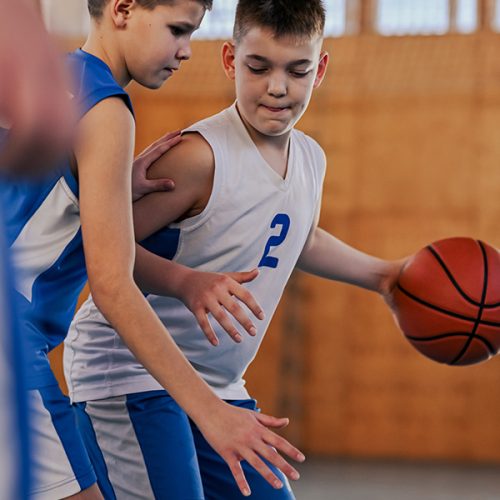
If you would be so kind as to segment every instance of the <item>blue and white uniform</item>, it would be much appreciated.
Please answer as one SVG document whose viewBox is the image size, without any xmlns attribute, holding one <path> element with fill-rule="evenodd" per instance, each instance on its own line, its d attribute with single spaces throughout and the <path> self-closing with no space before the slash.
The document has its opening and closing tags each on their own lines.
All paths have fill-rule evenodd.
<svg viewBox="0 0 500 500">
<path fill-rule="evenodd" d="M 5 211 L 7 240 L 11 247 L 17 279 L 16 288 L 21 320 L 20 331 L 27 344 L 26 352 L 29 369 L 28 382 L 30 402 L 36 415 L 33 421 L 34 433 L 34 497 L 51 499 L 66 497 L 86 488 L 95 482 L 95 476 L 81 439 L 76 431 L 73 412 L 68 400 L 61 394 L 49 364 L 47 353 L 64 340 L 81 290 L 87 278 L 83 251 L 78 196 L 78 185 L 68 159 L 44 177 L 29 181 L 9 182 L 2 194 Z M 73 80 L 71 92 L 81 118 L 104 98 L 121 97 L 132 113 L 131 101 L 125 91 L 117 84 L 108 66 L 98 58 L 81 50 L 68 55 L 67 61 Z"/>
<path fill-rule="evenodd" d="M 158 254 L 201 271 L 229 272 L 260 267 L 260 276 L 246 285 L 264 310 L 266 319 L 257 323 L 257 335 L 237 345 L 214 321 L 213 325 L 220 342 L 216 348 L 210 345 L 190 311 L 177 299 L 150 295 L 147 299 L 189 361 L 220 398 L 255 408 L 245 388 L 244 373 L 255 356 L 289 278 L 305 244 L 319 209 L 326 162 L 324 153 L 316 142 L 297 130 L 291 132 L 288 166 L 284 179 L 266 162 L 250 137 L 234 105 L 220 113 L 196 124 L 185 131 L 200 133 L 212 148 L 215 160 L 213 188 L 208 204 L 200 214 L 169 226 L 146 240 L 143 245 Z M 188 443 L 189 423 L 180 423 L 176 439 L 169 441 L 174 423 L 156 426 L 135 425 L 140 413 L 138 400 L 147 408 L 154 407 L 161 394 L 168 397 L 156 380 L 143 368 L 89 298 L 76 315 L 65 343 L 65 371 L 72 400 L 79 403 L 81 424 L 89 430 L 89 446 L 101 450 L 102 463 L 107 469 L 110 486 L 126 490 L 134 485 L 143 492 L 155 491 L 155 498 L 202 498 L 189 491 L 189 496 L 168 496 L 169 484 L 188 482 L 182 475 L 190 471 L 179 472 L 179 460 L 172 476 L 159 463 L 167 459 L 162 455 L 169 448 L 174 457 L 179 446 L 176 442 Z M 197 453 L 206 498 L 234 498 L 236 485 L 230 476 L 226 483 L 213 475 L 214 451 L 207 462 L 200 455 L 202 447 L 193 429 L 194 457 Z M 115 460 L 120 456 L 117 439 L 126 435 L 136 444 L 132 455 L 138 460 Z M 276 492 L 253 473 L 251 488 L 260 492 L 260 498 L 275 498 Z M 148 414 L 153 418 L 163 411 L 159 405 Z M 119 494 L 115 491 L 117 498 L 129 498 Z M 228 470 L 222 466 L 222 477 Z M 138 498 L 151 498 L 146 493 Z"/>
</svg>

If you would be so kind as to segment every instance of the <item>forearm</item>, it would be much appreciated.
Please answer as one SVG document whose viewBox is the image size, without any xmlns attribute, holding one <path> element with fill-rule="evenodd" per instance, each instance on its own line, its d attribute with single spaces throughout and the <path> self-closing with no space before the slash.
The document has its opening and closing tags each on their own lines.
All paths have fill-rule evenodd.
<svg viewBox="0 0 500 500">
<path fill-rule="evenodd" d="M 369 255 L 351 247 L 320 228 L 316 228 L 310 242 L 306 246 L 299 259 L 298 266 L 303 271 L 325 278 L 355 285 L 370 290 L 385 294 L 391 289 L 393 285 L 400 268 L 400 263 L 380 259 Z"/>
<path fill-rule="evenodd" d="M 203 416 L 203 408 L 212 407 L 220 401 L 190 365 L 150 306 L 131 279 L 112 280 L 112 284 L 105 286 L 102 282 L 97 285 L 90 283 L 94 300 L 97 306 L 119 334 L 136 358 L 169 393 L 194 421 L 199 421 Z"/>
<path fill-rule="evenodd" d="M 136 243 L 136 257 L 134 269 L 134 278 L 136 283 L 143 292 L 158 295 L 180 298 L 180 290 L 185 279 L 193 271 L 187 267 L 154 254 L 144 248 L 140 245 Z"/>
</svg>

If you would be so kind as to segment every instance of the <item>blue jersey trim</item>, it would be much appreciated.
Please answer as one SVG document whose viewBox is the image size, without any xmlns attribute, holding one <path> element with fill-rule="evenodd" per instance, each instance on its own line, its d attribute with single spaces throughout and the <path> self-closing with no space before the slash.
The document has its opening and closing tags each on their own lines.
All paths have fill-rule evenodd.
<svg viewBox="0 0 500 500">
<path fill-rule="evenodd" d="M 140 245 L 149 251 L 159 256 L 169 260 L 172 260 L 176 254 L 178 249 L 180 236 L 180 229 L 169 228 L 167 227 L 158 231 L 141 242 Z"/>
</svg>

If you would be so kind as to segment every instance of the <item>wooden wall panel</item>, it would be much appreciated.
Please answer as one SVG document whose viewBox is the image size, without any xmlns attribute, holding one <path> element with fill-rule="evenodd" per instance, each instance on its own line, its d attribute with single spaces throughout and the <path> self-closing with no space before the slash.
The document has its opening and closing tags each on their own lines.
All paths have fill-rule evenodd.
<svg viewBox="0 0 500 500">
<path fill-rule="evenodd" d="M 498 55 L 499 34 L 465 36 L 384 38 L 370 35 L 325 41 L 333 57 L 328 76 L 298 126 L 318 140 L 327 152 L 329 167 L 325 187 L 321 225 L 353 246 L 385 258 L 399 258 L 438 238 L 455 235 L 472 235 L 500 247 L 498 224 L 500 189 L 500 143 L 497 138 L 500 119 L 500 62 Z M 263 347 L 247 375 L 248 384 L 264 411 L 281 413 L 286 399 L 294 398 L 299 411 L 289 432 L 308 452 L 358 457 L 388 457 L 483 460 L 500 461 L 500 396 L 500 361 L 496 359 L 478 367 L 458 368 L 441 366 L 422 357 L 402 338 L 382 300 L 368 292 L 299 274 L 296 279 L 300 293 L 288 291 Z M 132 87 L 138 123 L 137 141 L 138 151 L 166 131 L 185 126 L 230 104 L 234 98 L 231 84 L 225 79 L 219 62 L 220 42 L 197 42 L 192 60 L 157 93 Z M 300 360 L 305 384 L 292 385 L 285 374 L 283 353 L 289 342 L 289 315 L 296 312 L 299 303 L 302 338 Z"/>
</svg>

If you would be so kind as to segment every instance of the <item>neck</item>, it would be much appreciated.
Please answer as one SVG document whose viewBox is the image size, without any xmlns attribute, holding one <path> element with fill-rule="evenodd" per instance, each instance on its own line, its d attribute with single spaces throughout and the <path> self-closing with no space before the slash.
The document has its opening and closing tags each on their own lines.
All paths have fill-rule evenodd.
<svg viewBox="0 0 500 500">
<path fill-rule="evenodd" d="M 261 133 L 248 123 L 239 112 L 238 107 L 237 109 L 241 120 L 247 130 L 250 137 L 256 146 L 262 156 L 267 162 L 283 179 L 287 176 L 289 149 L 291 130 L 279 136 L 270 136 Z"/>
<path fill-rule="evenodd" d="M 96 26 L 95 24 L 92 24 L 89 36 L 81 49 L 100 59 L 108 65 L 116 81 L 121 87 L 125 87 L 130 83 L 131 79 L 126 67 L 126 63 L 120 55 L 117 46 L 107 41 L 104 33 L 105 27 Z"/>
<path fill-rule="evenodd" d="M 239 115 L 252 140 L 256 145 L 257 147 L 262 148 L 273 149 L 277 153 L 282 153 L 286 157 L 288 153 L 291 130 L 288 131 L 278 136 L 272 136 L 263 134 L 257 130 L 249 123 L 245 119 L 241 114 L 238 108 L 238 104 L 235 104 Z"/>
</svg>

